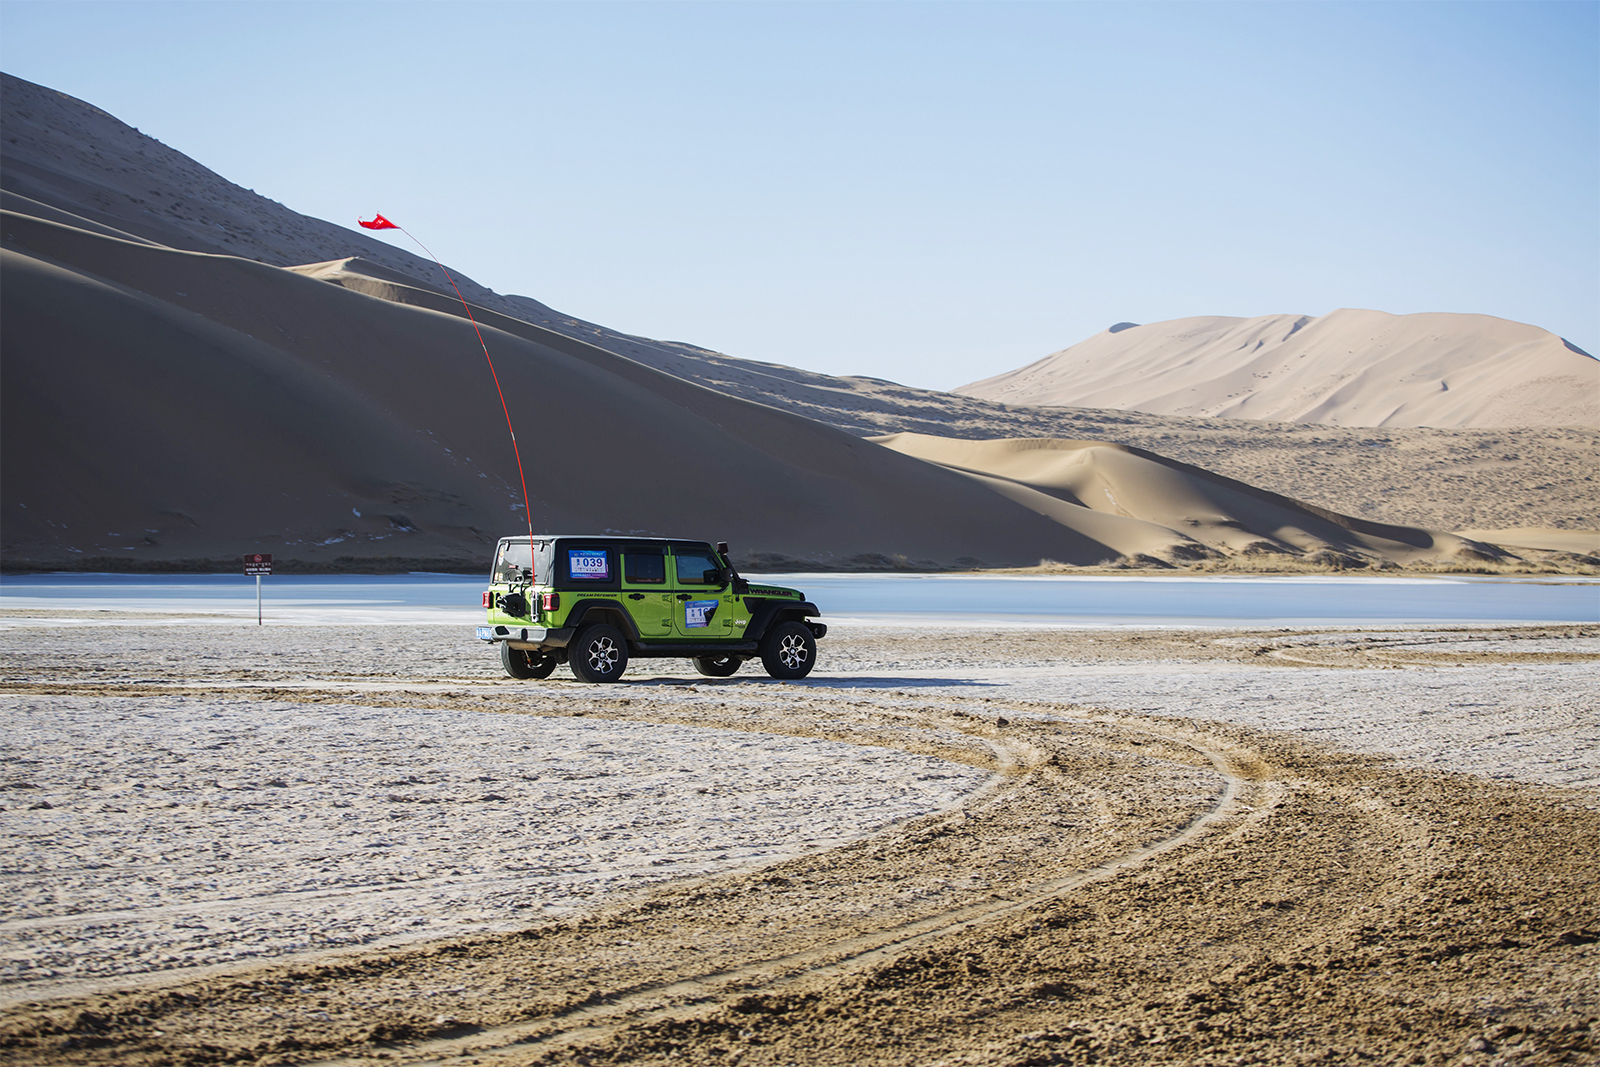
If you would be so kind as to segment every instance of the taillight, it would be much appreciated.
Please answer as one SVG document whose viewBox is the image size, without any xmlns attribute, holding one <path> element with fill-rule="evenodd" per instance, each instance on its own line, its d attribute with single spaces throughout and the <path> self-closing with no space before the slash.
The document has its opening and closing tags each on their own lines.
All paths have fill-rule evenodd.
<svg viewBox="0 0 1600 1067">
<path fill-rule="evenodd" d="M 549 592 L 541 596 L 541 606 L 543 611 L 552 612 L 558 610 L 560 605 L 559 593 Z"/>
<path fill-rule="evenodd" d="M 489 609 L 492 605 L 493 596 L 492 591 L 487 590 L 482 593 L 482 605 L 484 609 Z"/>
</svg>

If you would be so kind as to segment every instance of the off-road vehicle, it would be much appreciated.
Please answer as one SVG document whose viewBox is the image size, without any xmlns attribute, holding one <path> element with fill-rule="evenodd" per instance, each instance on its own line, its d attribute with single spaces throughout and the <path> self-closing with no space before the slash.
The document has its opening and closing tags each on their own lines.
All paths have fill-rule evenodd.
<svg viewBox="0 0 1600 1067">
<path fill-rule="evenodd" d="M 821 612 L 796 589 L 753 584 L 739 576 L 729 560 L 727 544 L 662 538 L 568 535 L 505 537 L 499 542 L 483 603 L 489 624 L 476 629 L 477 638 L 498 644 L 506 674 L 519 679 L 545 679 L 564 661 L 583 682 L 615 682 L 633 657 L 680 657 L 692 659 L 700 675 L 731 677 L 747 659 L 759 658 L 769 676 L 783 680 L 808 676 L 815 662 L 817 640 L 826 634 L 827 626 L 811 620 Z"/>
</svg>

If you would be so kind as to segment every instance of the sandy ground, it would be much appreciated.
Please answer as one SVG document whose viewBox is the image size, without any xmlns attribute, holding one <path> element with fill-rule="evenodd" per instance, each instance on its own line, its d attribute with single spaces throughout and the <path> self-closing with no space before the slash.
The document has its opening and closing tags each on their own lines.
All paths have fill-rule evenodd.
<svg viewBox="0 0 1600 1067">
<path fill-rule="evenodd" d="M 617 891 L 781 859 L 840 843 L 953 803 L 988 778 L 982 771 L 928 756 L 743 732 L 483 714 L 475 709 L 406 709 L 234 699 L 47 696 L 16 706 L 0 752 L 11 775 L 4 795 L 32 827 L 8 840 L 9 877 L 0 935 L 7 948 L 0 979 L 16 988 L 129 975 L 326 949 L 523 927 L 529 918 L 569 913 Z"/>
<path fill-rule="evenodd" d="M 714 682 L 662 663 L 637 663 L 622 686 L 510 682 L 483 648 L 452 627 L 278 628 L 128 624 L 87 643 L 69 628 L 4 630 L 4 998 L 0 1048 L 15 1063 L 1210 1063 L 1401 1062 L 1465 1064 L 1594 1062 L 1600 1045 L 1597 855 L 1600 821 L 1600 632 L 1593 627 L 1267 631 L 1070 630 L 944 633 L 840 627 L 823 643 L 822 668 L 801 685 L 748 674 Z"/>
</svg>

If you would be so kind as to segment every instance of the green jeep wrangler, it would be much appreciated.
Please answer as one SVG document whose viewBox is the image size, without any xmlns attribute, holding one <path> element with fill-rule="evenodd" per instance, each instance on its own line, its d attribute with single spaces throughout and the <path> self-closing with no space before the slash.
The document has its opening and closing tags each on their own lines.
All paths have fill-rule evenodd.
<svg viewBox="0 0 1600 1067">
<path fill-rule="evenodd" d="M 759 657 L 767 673 L 778 680 L 807 677 L 815 664 L 816 640 L 826 635 L 827 626 L 810 620 L 821 612 L 797 590 L 752 584 L 738 575 L 729 561 L 727 543 L 636 537 L 546 535 L 502 538 L 498 546 L 488 588 L 482 595 L 489 625 L 476 628 L 476 637 L 499 645 L 505 672 L 516 679 L 546 678 L 564 661 L 580 681 L 613 682 L 623 674 L 630 657 L 690 657 L 702 676 L 732 676 L 747 659 Z"/>
</svg>

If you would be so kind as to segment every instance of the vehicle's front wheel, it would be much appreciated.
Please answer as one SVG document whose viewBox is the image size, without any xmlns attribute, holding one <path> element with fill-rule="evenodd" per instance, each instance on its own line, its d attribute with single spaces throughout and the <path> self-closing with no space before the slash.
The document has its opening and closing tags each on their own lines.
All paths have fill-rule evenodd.
<svg viewBox="0 0 1600 1067">
<path fill-rule="evenodd" d="M 625 640 L 619 631 L 609 625 L 597 624 L 584 628 L 568 646 L 568 661 L 573 673 L 579 680 L 594 683 L 614 682 L 620 678 L 627 665 L 628 652 Z"/>
<path fill-rule="evenodd" d="M 779 679 L 797 679 L 806 677 L 815 665 L 815 640 L 809 628 L 800 622 L 788 621 L 779 624 L 767 633 L 761 644 L 761 658 L 769 676 Z"/>
<path fill-rule="evenodd" d="M 694 663 L 697 670 L 701 675 L 709 677 L 730 677 L 740 669 L 743 661 L 740 657 L 731 655 L 709 655 L 694 657 Z"/>
<path fill-rule="evenodd" d="M 508 642 L 500 642 L 502 664 L 508 676 L 520 680 L 547 678 L 554 670 L 557 664 L 556 656 L 550 654 L 512 648 Z"/>
</svg>

